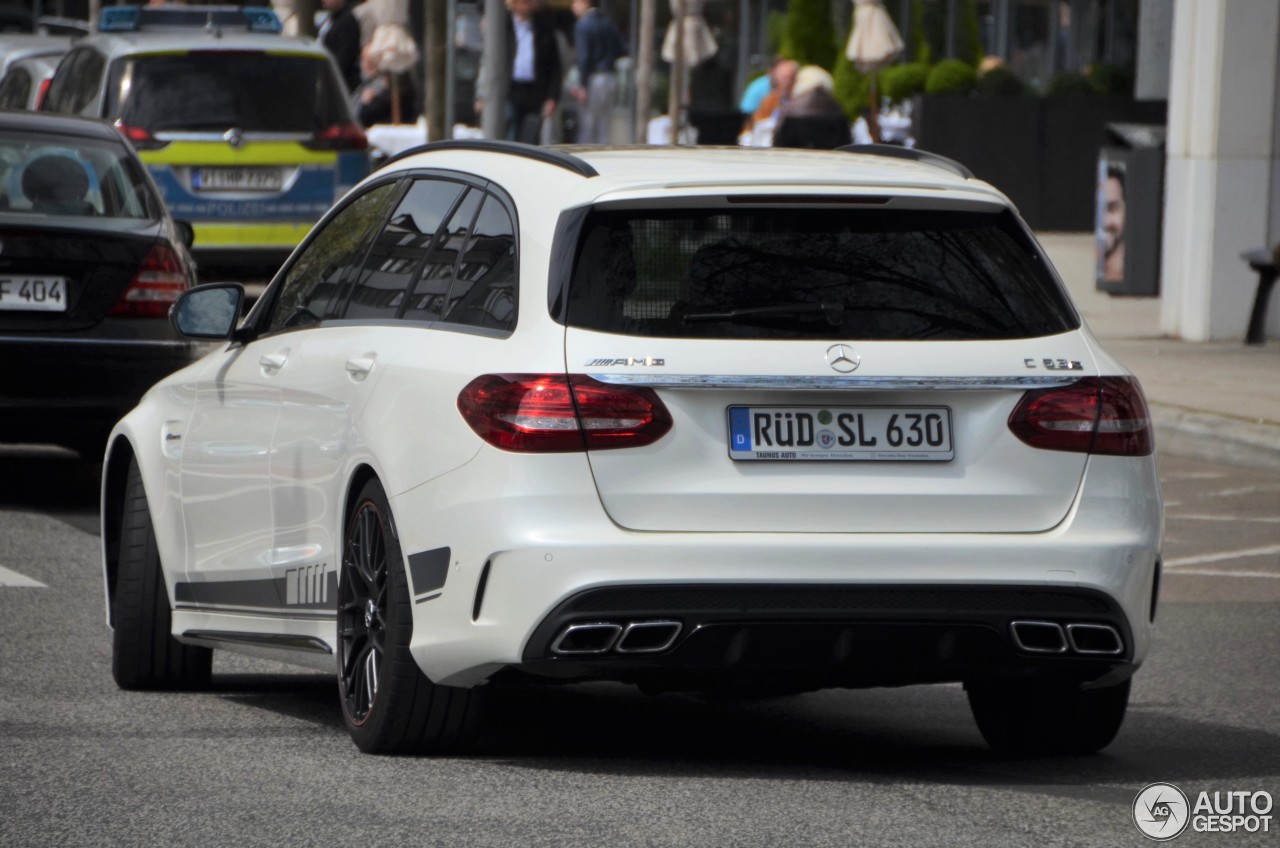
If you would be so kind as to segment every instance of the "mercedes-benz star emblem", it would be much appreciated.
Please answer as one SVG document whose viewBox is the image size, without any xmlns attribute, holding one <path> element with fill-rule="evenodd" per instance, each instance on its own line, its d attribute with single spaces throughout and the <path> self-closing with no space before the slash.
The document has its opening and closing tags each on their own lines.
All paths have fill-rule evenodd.
<svg viewBox="0 0 1280 848">
<path fill-rule="evenodd" d="M 244 140 L 242 134 L 238 129 L 232 128 L 227 131 L 224 135 L 224 139 L 232 148 L 238 148 L 242 146 Z"/>
<path fill-rule="evenodd" d="M 834 370 L 840 373 L 850 373 L 858 368 L 861 357 L 856 351 L 844 344 L 834 344 L 826 350 L 826 360 Z"/>
</svg>

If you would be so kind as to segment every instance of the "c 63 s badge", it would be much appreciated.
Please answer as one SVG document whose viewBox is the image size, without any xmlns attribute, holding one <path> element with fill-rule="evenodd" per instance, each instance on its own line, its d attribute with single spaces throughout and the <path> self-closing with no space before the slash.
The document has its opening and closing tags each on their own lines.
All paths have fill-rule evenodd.
<svg viewBox="0 0 1280 848">
<path fill-rule="evenodd" d="M 1083 370 L 1082 362 L 1075 360 L 1071 360 L 1060 358 L 1045 358 L 1039 359 L 1032 357 L 1024 358 L 1024 366 L 1029 369 L 1034 369 L 1040 367 L 1052 371 L 1072 371 Z"/>
<path fill-rule="evenodd" d="M 665 359 L 646 356 L 640 357 L 600 358 L 589 360 L 585 363 L 585 367 L 632 366 L 665 367 Z"/>
</svg>

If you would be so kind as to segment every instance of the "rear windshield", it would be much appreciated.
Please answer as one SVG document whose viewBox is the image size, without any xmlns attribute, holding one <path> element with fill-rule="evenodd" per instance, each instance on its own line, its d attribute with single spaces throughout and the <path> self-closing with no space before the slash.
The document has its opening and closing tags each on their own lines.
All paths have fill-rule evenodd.
<svg viewBox="0 0 1280 848">
<path fill-rule="evenodd" d="M 163 214 L 160 200 L 154 193 L 141 166 L 122 142 L 73 136 L 39 135 L 11 132 L 0 137 L 0 217 L 17 214 L 29 215 L 82 216 L 155 220 Z"/>
<path fill-rule="evenodd" d="M 318 57 L 229 50 L 129 57 L 116 66 L 110 92 L 118 101 L 108 105 L 108 114 L 116 115 L 125 124 L 152 131 L 223 131 L 232 128 L 253 132 L 310 133 L 350 120 L 343 90 L 328 61 Z"/>
<path fill-rule="evenodd" d="M 819 209 L 767 208 L 683 210 L 594 210 L 584 224 L 569 288 L 567 320 L 570 326 L 619 334 L 658 337 L 751 339 L 973 340 L 1026 338 L 1060 333 L 1080 326 L 1072 308 L 1022 227 L 1010 213 L 952 212 L 850 209 L 833 206 Z"/>
</svg>

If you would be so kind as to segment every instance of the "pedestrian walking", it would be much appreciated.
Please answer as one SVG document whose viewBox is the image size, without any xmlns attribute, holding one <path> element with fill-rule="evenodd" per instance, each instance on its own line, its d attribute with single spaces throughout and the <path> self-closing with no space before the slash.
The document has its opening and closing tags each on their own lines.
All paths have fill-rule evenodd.
<svg viewBox="0 0 1280 848">
<path fill-rule="evenodd" d="M 318 39 L 335 60 L 349 92 L 355 91 L 361 83 L 360 55 L 362 45 L 360 25 L 352 10 L 353 3 L 343 0 L 320 0 L 320 4 L 328 14 L 318 33 Z"/>
<path fill-rule="evenodd" d="M 577 18 L 574 30 L 574 44 L 579 74 L 579 85 L 573 89 L 573 95 L 580 105 L 578 142 L 589 144 L 607 144 L 610 140 L 610 118 L 617 91 L 615 62 L 628 53 L 618 28 L 599 7 L 599 0 L 573 0 L 572 9 Z"/>
</svg>

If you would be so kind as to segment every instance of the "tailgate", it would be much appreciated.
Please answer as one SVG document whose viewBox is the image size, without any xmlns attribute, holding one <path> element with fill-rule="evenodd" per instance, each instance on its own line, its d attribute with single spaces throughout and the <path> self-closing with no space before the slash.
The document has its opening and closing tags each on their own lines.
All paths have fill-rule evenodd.
<svg viewBox="0 0 1280 848">
<path fill-rule="evenodd" d="M 1009 431 L 1008 417 L 1028 387 L 1067 383 L 1094 370 L 1087 342 L 1079 331 L 1043 339 L 946 343 L 844 343 L 838 352 L 859 363 L 855 371 L 840 375 L 828 360 L 831 342 L 646 339 L 644 357 L 617 357 L 618 338 L 570 328 L 565 339 L 568 369 L 603 381 L 653 386 L 673 417 L 672 431 L 649 447 L 589 453 L 600 501 L 614 522 L 633 530 L 723 532 L 1038 532 L 1057 525 L 1072 506 L 1085 469 L 1086 454 L 1034 449 Z"/>
</svg>

